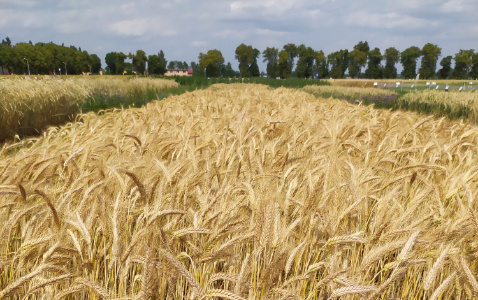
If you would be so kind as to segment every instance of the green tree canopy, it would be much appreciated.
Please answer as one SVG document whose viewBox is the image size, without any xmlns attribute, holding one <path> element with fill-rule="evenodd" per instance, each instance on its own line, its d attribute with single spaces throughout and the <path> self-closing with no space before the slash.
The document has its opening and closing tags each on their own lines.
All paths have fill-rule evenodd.
<svg viewBox="0 0 478 300">
<path fill-rule="evenodd" d="M 437 62 L 439 57 L 441 54 L 441 49 L 436 45 L 429 43 L 424 45 L 421 51 L 422 57 L 421 61 L 421 65 L 419 71 L 421 78 L 426 79 L 433 77 L 435 75 Z"/>
<path fill-rule="evenodd" d="M 190 64 L 191 68 L 193 71 L 193 76 L 199 76 L 197 75 L 201 76 L 200 72 L 200 68 L 198 63 L 194 62 L 191 62 Z"/>
<path fill-rule="evenodd" d="M 478 80 L 478 52 L 476 53 L 474 53 L 472 57 L 472 65 L 470 73 L 470 77 L 476 80 L 477 78 Z"/>
<path fill-rule="evenodd" d="M 90 59 L 91 72 L 94 73 L 99 73 L 101 68 L 101 59 L 95 54 L 90 54 Z"/>
<path fill-rule="evenodd" d="M 359 77 L 361 73 L 361 69 L 366 65 L 367 61 L 367 55 L 370 49 L 369 45 L 367 41 L 363 42 L 364 41 L 360 41 L 349 54 L 349 64 L 348 68 L 349 70 L 349 74 L 352 78 Z"/>
<path fill-rule="evenodd" d="M 221 51 L 220 51 L 216 49 L 212 49 L 214 50 L 209 50 L 206 54 L 200 53 L 199 56 L 199 64 L 201 69 L 204 70 L 207 77 L 219 77 L 221 74 L 221 68 L 224 63 L 224 59 L 222 54 Z"/>
<path fill-rule="evenodd" d="M 189 67 L 187 62 L 175 61 L 170 61 L 168 64 L 168 69 L 178 69 L 182 70 L 190 68 Z"/>
<path fill-rule="evenodd" d="M 161 49 L 158 55 L 149 55 L 148 58 L 148 72 L 151 74 L 155 74 L 164 75 L 166 71 L 166 68 L 167 62 L 165 58 L 164 54 L 162 50 Z"/>
<path fill-rule="evenodd" d="M 396 49 L 393 47 L 391 47 L 386 49 L 384 54 L 383 57 L 385 60 L 385 66 L 383 72 L 383 77 L 389 79 L 398 77 L 397 76 L 397 70 L 395 66 L 400 60 L 400 52 Z"/>
<path fill-rule="evenodd" d="M 330 69 L 329 73 L 330 77 L 339 79 L 343 77 L 348 67 L 348 50 L 342 50 L 331 53 L 327 56 L 327 60 L 329 67 L 330 65 Z"/>
<path fill-rule="evenodd" d="M 289 57 L 288 60 L 288 64 L 290 68 L 289 73 L 292 74 L 292 72 L 294 65 L 294 61 L 298 54 L 297 46 L 296 45 L 292 43 L 289 43 L 283 46 L 283 50 L 287 52 Z"/>
<path fill-rule="evenodd" d="M 438 78 L 443 79 L 447 79 L 451 75 L 452 67 L 451 68 L 452 62 L 452 56 L 446 56 L 441 60 L 440 64 L 442 67 L 438 72 Z"/>
<path fill-rule="evenodd" d="M 262 53 L 264 59 L 263 62 L 267 62 L 266 69 L 267 75 L 272 78 L 278 77 L 279 76 L 278 71 L 279 55 L 279 51 L 277 48 L 271 47 L 273 48 L 267 47 Z"/>
<path fill-rule="evenodd" d="M 120 52 L 111 52 L 106 54 L 105 61 L 106 65 L 110 68 L 110 72 L 113 74 L 123 74 L 123 73 L 125 66 L 125 62 L 124 62 L 127 56 L 124 53 Z"/>
<path fill-rule="evenodd" d="M 250 45 L 246 45 L 243 43 L 236 48 L 235 53 L 235 57 L 238 61 L 239 62 L 239 66 L 240 76 L 243 77 L 251 77 L 252 73 L 251 66 L 254 61 L 255 57 L 254 48 Z"/>
<path fill-rule="evenodd" d="M 256 77 L 260 76 L 260 73 L 258 64 L 257 60 L 259 56 L 261 53 L 258 49 L 254 48 L 253 51 L 253 61 L 250 67 L 251 68 L 250 72 L 252 76 L 252 77 Z"/>
<path fill-rule="evenodd" d="M 13 69 L 13 53 L 12 48 L 8 46 L 2 43 L 1 45 L 0 43 L 0 74 L 6 73 Z"/>
<path fill-rule="evenodd" d="M 226 78 L 232 78 L 237 76 L 236 71 L 234 71 L 230 62 L 228 62 L 226 66 L 224 68 L 224 73 L 222 75 Z"/>
<path fill-rule="evenodd" d="M 416 72 L 417 60 L 421 55 L 421 49 L 415 46 L 411 46 L 403 51 L 401 54 L 400 60 L 403 67 L 402 76 L 407 79 L 413 79 L 416 77 L 417 73 Z"/>
<path fill-rule="evenodd" d="M 2 40 L 1 44 L 6 46 L 11 47 L 12 45 L 10 38 L 7 36 L 6 39 Z"/>
<path fill-rule="evenodd" d="M 145 73 L 147 60 L 148 60 L 146 54 L 143 50 L 137 50 L 135 55 L 131 55 L 130 53 L 129 57 L 132 58 L 132 63 L 133 65 L 136 69 L 137 74 L 141 74 L 141 75 Z"/>
<path fill-rule="evenodd" d="M 353 49 L 349 54 L 349 76 L 353 78 L 360 77 L 361 69 L 363 67 L 364 67 L 367 61 L 367 53 L 357 49 Z"/>
<path fill-rule="evenodd" d="M 327 58 L 322 50 L 320 50 L 315 52 L 315 70 L 313 71 L 318 71 L 319 73 L 319 78 L 325 78 L 328 74 Z"/>
<path fill-rule="evenodd" d="M 474 50 L 469 49 L 471 50 L 461 50 L 457 53 L 455 55 L 455 67 L 452 74 L 452 77 L 456 79 L 465 79 L 469 78 L 470 72 L 472 70 L 473 62 Z"/>
<path fill-rule="evenodd" d="M 289 55 L 286 50 L 283 50 L 279 52 L 279 59 L 278 70 L 278 74 L 281 79 L 283 79 L 287 78 L 291 76 L 291 71 Z"/>
<path fill-rule="evenodd" d="M 298 48 L 297 46 L 298 60 L 296 70 L 296 76 L 300 78 L 308 78 L 313 77 L 314 73 L 314 62 L 316 53 L 315 52 L 311 47 L 307 47 L 303 44 L 301 44 Z"/>
<path fill-rule="evenodd" d="M 354 50 L 357 50 L 363 52 L 367 54 L 370 50 L 370 49 L 369 45 L 367 41 L 363 42 L 364 41 L 360 41 L 357 45 L 354 46 Z"/>
<path fill-rule="evenodd" d="M 109 72 L 112 74 L 116 74 L 116 53 L 114 52 L 110 52 L 106 54 L 105 59 L 106 67 L 109 68 Z"/>
<path fill-rule="evenodd" d="M 383 69 L 381 65 L 381 61 L 383 60 L 383 56 L 381 54 L 380 49 L 376 47 L 368 52 L 367 55 L 368 62 L 367 63 L 367 68 L 365 72 L 365 77 L 370 78 L 378 79 L 383 77 Z"/>
<path fill-rule="evenodd" d="M 177 61 L 169 61 L 168 66 L 167 64 L 167 69 L 171 70 L 178 69 L 176 66 Z"/>
</svg>

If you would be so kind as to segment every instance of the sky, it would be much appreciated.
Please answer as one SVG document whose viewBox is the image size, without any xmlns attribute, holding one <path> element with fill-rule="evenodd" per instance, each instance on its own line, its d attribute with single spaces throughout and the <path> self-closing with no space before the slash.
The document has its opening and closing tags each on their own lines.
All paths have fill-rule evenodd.
<svg viewBox="0 0 478 300">
<path fill-rule="evenodd" d="M 0 0 L 0 40 L 9 37 L 13 44 L 21 42 L 52 42 L 59 45 L 80 47 L 89 53 L 98 55 L 104 64 L 105 55 L 110 52 L 134 53 L 139 49 L 145 51 L 147 55 L 156 54 L 163 50 L 166 60 L 197 62 L 199 53 L 214 49 L 220 50 L 225 58 L 237 70 L 236 47 L 242 43 L 253 46 L 262 52 L 268 47 L 282 48 L 287 43 L 303 44 L 316 50 L 322 50 L 325 55 L 343 49 L 351 49 L 361 41 L 367 41 L 371 49 L 378 47 L 383 53 L 386 48 L 394 47 L 401 52 L 411 46 L 423 47 L 427 43 L 433 43 L 442 48 L 442 57 L 455 54 L 461 49 L 478 49 L 478 0 L 268 0 L 211 0 L 207 1 L 191 0 Z M 261 56 L 260 70 L 266 72 Z"/>
</svg>

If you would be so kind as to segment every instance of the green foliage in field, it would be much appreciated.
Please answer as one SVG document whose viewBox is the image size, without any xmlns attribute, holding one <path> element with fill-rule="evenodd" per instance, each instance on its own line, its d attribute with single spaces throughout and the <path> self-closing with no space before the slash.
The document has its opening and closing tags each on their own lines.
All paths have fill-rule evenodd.
<svg viewBox="0 0 478 300">
<path fill-rule="evenodd" d="M 475 123 L 478 123 L 478 105 L 476 101 L 478 97 L 477 92 L 457 92 L 459 91 L 448 92 L 432 90 L 427 90 L 425 91 L 412 93 L 408 93 L 398 98 L 396 102 L 393 104 L 393 108 L 398 109 L 415 111 L 426 114 L 431 114 L 437 116 L 445 116 L 451 119 L 468 119 Z"/>
<path fill-rule="evenodd" d="M 384 108 L 398 110 L 408 110 L 418 112 L 423 114 L 448 117 L 450 119 L 463 119 L 478 123 L 478 105 L 476 101 L 478 97 L 478 93 L 471 91 L 452 91 L 448 92 L 437 90 L 420 89 L 416 91 L 412 90 L 402 91 L 402 92 L 383 89 L 377 89 L 353 87 L 333 86 L 306 86 L 303 90 L 313 94 L 317 97 L 338 99 L 345 100 L 351 103 L 368 105 L 372 104 L 379 108 Z"/>
<path fill-rule="evenodd" d="M 373 104 L 377 107 L 382 107 L 387 108 L 392 107 L 393 103 L 400 95 L 390 90 L 383 89 L 379 89 L 352 87 L 330 86 L 307 86 L 303 88 L 303 90 L 313 94 L 317 97 L 341 99 L 356 104 L 360 103 L 368 105 Z"/>
<path fill-rule="evenodd" d="M 193 90 L 199 88 L 204 88 L 208 87 L 213 84 L 220 83 L 249 83 L 262 84 L 267 85 L 273 88 L 283 87 L 292 88 L 302 88 L 306 86 L 311 86 L 330 85 L 327 81 L 316 80 L 312 79 L 288 78 L 288 79 L 281 80 L 270 78 L 261 77 L 243 78 L 208 78 L 196 76 L 190 77 L 175 77 L 174 80 L 187 90 Z"/>
</svg>

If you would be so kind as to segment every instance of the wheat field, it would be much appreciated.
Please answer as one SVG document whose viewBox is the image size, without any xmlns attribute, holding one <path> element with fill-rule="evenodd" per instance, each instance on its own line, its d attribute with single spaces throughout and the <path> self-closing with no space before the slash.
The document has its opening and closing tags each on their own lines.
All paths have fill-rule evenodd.
<svg viewBox="0 0 478 300">
<path fill-rule="evenodd" d="M 404 95 L 398 99 L 396 106 L 405 109 L 413 110 L 429 114 L 433 114 L 439 116 L 446 116 L 457 119 L 462 118 L 467 119 L 476 124 L 478 123 L 478 94 L 476 91 L 472 92 L 465 92 L 453 91 L 447 92 L 432 90 L 425 90 L 427 91 L 415 92 L 411 92 Z"/>
<path fill-rule="evenodd" d="M 25 136 L 37 134 L 48 127 L 63 124 L 73 119 L 81 110 L 82 105 L 91 97 L 97 94 L 129 96 L 137 94 L 145 94 L 149 89 L 157 92 L 179 86 L 174 80 L 145 78 L 98 78 L 92 79 L 75 77 L 65 80 L 55 80 L 45 75 L 37 80 L 16 78 L 0 78 L 0 142 L 7 140 L 12 140 L 15 135 Z"/>
<path fill-rule="evenodd" d="M 394 112 L 315 97 L 303 91 L 246 84 L 219 85 L 153 102 L 142 108 L 109 111 L 100 116 L 90 113 L 60 128 L 51 128 L 36 140 L 20 144 L 4 145 L 0 153 L 0 299 L 345 299 L 467 299 L 478 297 L 478 283 L 476 278 L 478 221 L 477 216 L 478 166 L 477 156 L 478 128 L 466 123 L 424 116 L 408 112 Z"/>
</svg>

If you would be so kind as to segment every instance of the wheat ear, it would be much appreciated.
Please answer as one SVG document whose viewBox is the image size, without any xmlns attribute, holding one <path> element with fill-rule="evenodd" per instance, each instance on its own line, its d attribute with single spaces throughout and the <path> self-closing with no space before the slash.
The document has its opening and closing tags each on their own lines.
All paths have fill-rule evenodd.
<svg viewBox="0 0 478 300">
<path fill-rule="evenodd" d="M 153 296 L 155 292 L 155 288 L 157 283 L 153 272 L 156 272 L 152 266 L 153 252 L 150 246 L 146 244 L 146 251 L 145 258 L 143 262 L 143 269 L 141 285 L 141 294 L 144 299 L 148 299 Z"/>
<path fill-rule="evenodd" d="M 328 298 L 329 300 L 335 298 L 347 295 L 359 294 L 363 294 L 372 292 L 377 290 L 377 287 L 373 286 L 348 286 L 340 288 L 339 288 L 333 291 L 332 295 Z"/>
<path fill-rule="evenodd" d="M 1 291 L 0 292 L 0 299 L 4 298 L 16 289 L 18 288 L 39 274 L 51 267 L 50 265 L 41 265 L 34 270 L 28 274 L 18 279 L 7 286 Z"/>
<path fill-rule="evenodd" d="M 291 254 L 290 254 L 285 266 L 285 275 L 287 276 L 291 268 L 297 254 L 300 249 L 305 245 L 306 241 L 305 241 L 301 243 L 291 251 Z"/>
<path fill-rule="evenodd" d="M 458 260 L 459 265 L 461 268 L 464 274 L 464 276 L 460 276 L 464 278 L 466 283 L 470 286 L 475 297 L 478 295 L 478 283 L 476 279 L 466 263 L 465 259 L 461 256 Z"/>
<path fill-rule="evenodd" d="M 431 269 L 425 278 L 424 283 L 424 290 L 429 290 L 435 281 L 436 275 L 443 265 L 445 261 L 446 255 L 447 255 L 450 248 L 450 246 L 447 246 L 441 253 L 433 265 Z"/>
<path fill-rule="evenodd" d="M 381 247 L 370 250 L 365 256 L 362 261 L 362 269 L 365 269 L 377 261 L 383 258 L 387 254 L 396 250 L 403 246 L 405 243 L 405 241 L 395 241 L 397 242 L 392 242 L 388 243 Z"/>
<path fill-rule="evenodd" d="M 209 278 L 208 283 L 209 284 L 210 284 L 215 281 L 222 280 L 226 280 L 231 282 L 236 283 L 237 281 L 238 276 L 233 274 L 223 273 L 215 273 Z"/>
<path fill-rule="evenodd" d="M 27 194 L 25 188 L 20 184 L 18 184 L 18 187 L 20 191 L 22 198 L 23 202 L 26 202 L 27 198 Z"/>
<path fill-rule="evenodd" d="M 454 278 L 456 277 L 457 273 L 458 272 L 454 272 L 442 282 L 438 288 L 434 291 L 430 298 L 430 300 L 434 300 L 439 299 L 439 298 L 443 292 Z"/>
<path fill-rule="evenodd" d="M 147 193 L 145 187 L 135 174 L 131 172 L 124 170 L 125 174 L 129 176 L 137 186 L 144 202 L 147 203 L 149 200 L 148 196 L 147 198 Z"/>
<path fill-rule="evenodd" d="M 326 284 L 337 277 L 346 272 L 346 270 L 342 270 L 328 275 L 326 277 L 319 281 L 315 287 L 315 289 L 317 289 Z M 315 293 L 315 291 L 314 291 L 311 293 Z"/>
<path fill-rule="evenodd" d="M 37 189 L 36 188 L 35 193 L 41 196 L 44 200 L 50 209 L 53 215 L 54 221 L 58 229 L 60 229 L 61 225 L 60 224 L 60 220 L 57 211 L 54 206 L 52 202 L 49 198 L 43 191 Z"/>
<path fill-rule="evenodd" d="M 75 293 L 83 290 L 84 289 L 84 285 L 80 284 L 76 284 L 67 289 L 62 291 L 61 293 L 55 295 L 54 298 L 55 299 L 61 299 L 73 293 Z"/>
<path fill-rule="evenodd" d="M 226 290 L 220 289 L 213 289 L 206 292 L 208 293 L 204 295 L 200 298 L 202 299 L 205 297 L 219 297 L 234 300 L 248 300 L 231 292 Z"/>
<path fill-rule="evenodd" d="M 407 269 L 408 268 L 402 267 L 401 268 L 395 269 L 392 273 L 390 277 L 380 285 L 378 289 L 374 291 L 372 295 L 370 295 L 369 299 L 375 299 L 379 297 L 392 283 L 398 280 L 406 273 Z"/>
<path fill-rule="evenodd" d="M 245 272 L 247 267 L 248 267 L 250 257 L 250 253 L 247 253 L 241 266 L 241 269 L 237 279 L 234 291 L 234 293 L 240 295 L 240 291 L 242 283 L 242 282 L 244 279 Z"/>
<path fill-rule="evenodd" d="M 330 245 L 333 245 L 347 243 L 360 243 L 364 244 L 368 242 L 368 240 L 359 236 L 363 234 L 363 232 L 359 232 L 349 235 L 342 236 L 338 236 L 328 239 L 326 243 L 324 244 L 323 248 L 325 248 Z"/>
<path fill-rule="evenodd" d="M 23 299 L 28 299 L 28 295 L 33 293 L 37 290 L 46 286 L 51 285 L 58 282 L 68 279 L 72 278 L 74 276 L 71 274 L 66 274 L 62 275 L 44 280 L 43 280 L 34 286 L 30 289 L 28 291 L 25 295 Z"/>
<path fill-rule="evenodd" d="M 68 157 L 66 161 L 65 161 L 63 165 L 64 167 L 68 166 L 69 162 L 84 149 L 84 146 L 81 147 Z"/>
<path fill-rule="evenodd" d="M 408 259 L 410 250 L 411 250 L 420 231 L 417 231 L 413 233 L 407 241 L 405 245 L 400 253 L 397 258 L 398 261 L 403 261 L 407 259 Z"/>
</svg>

